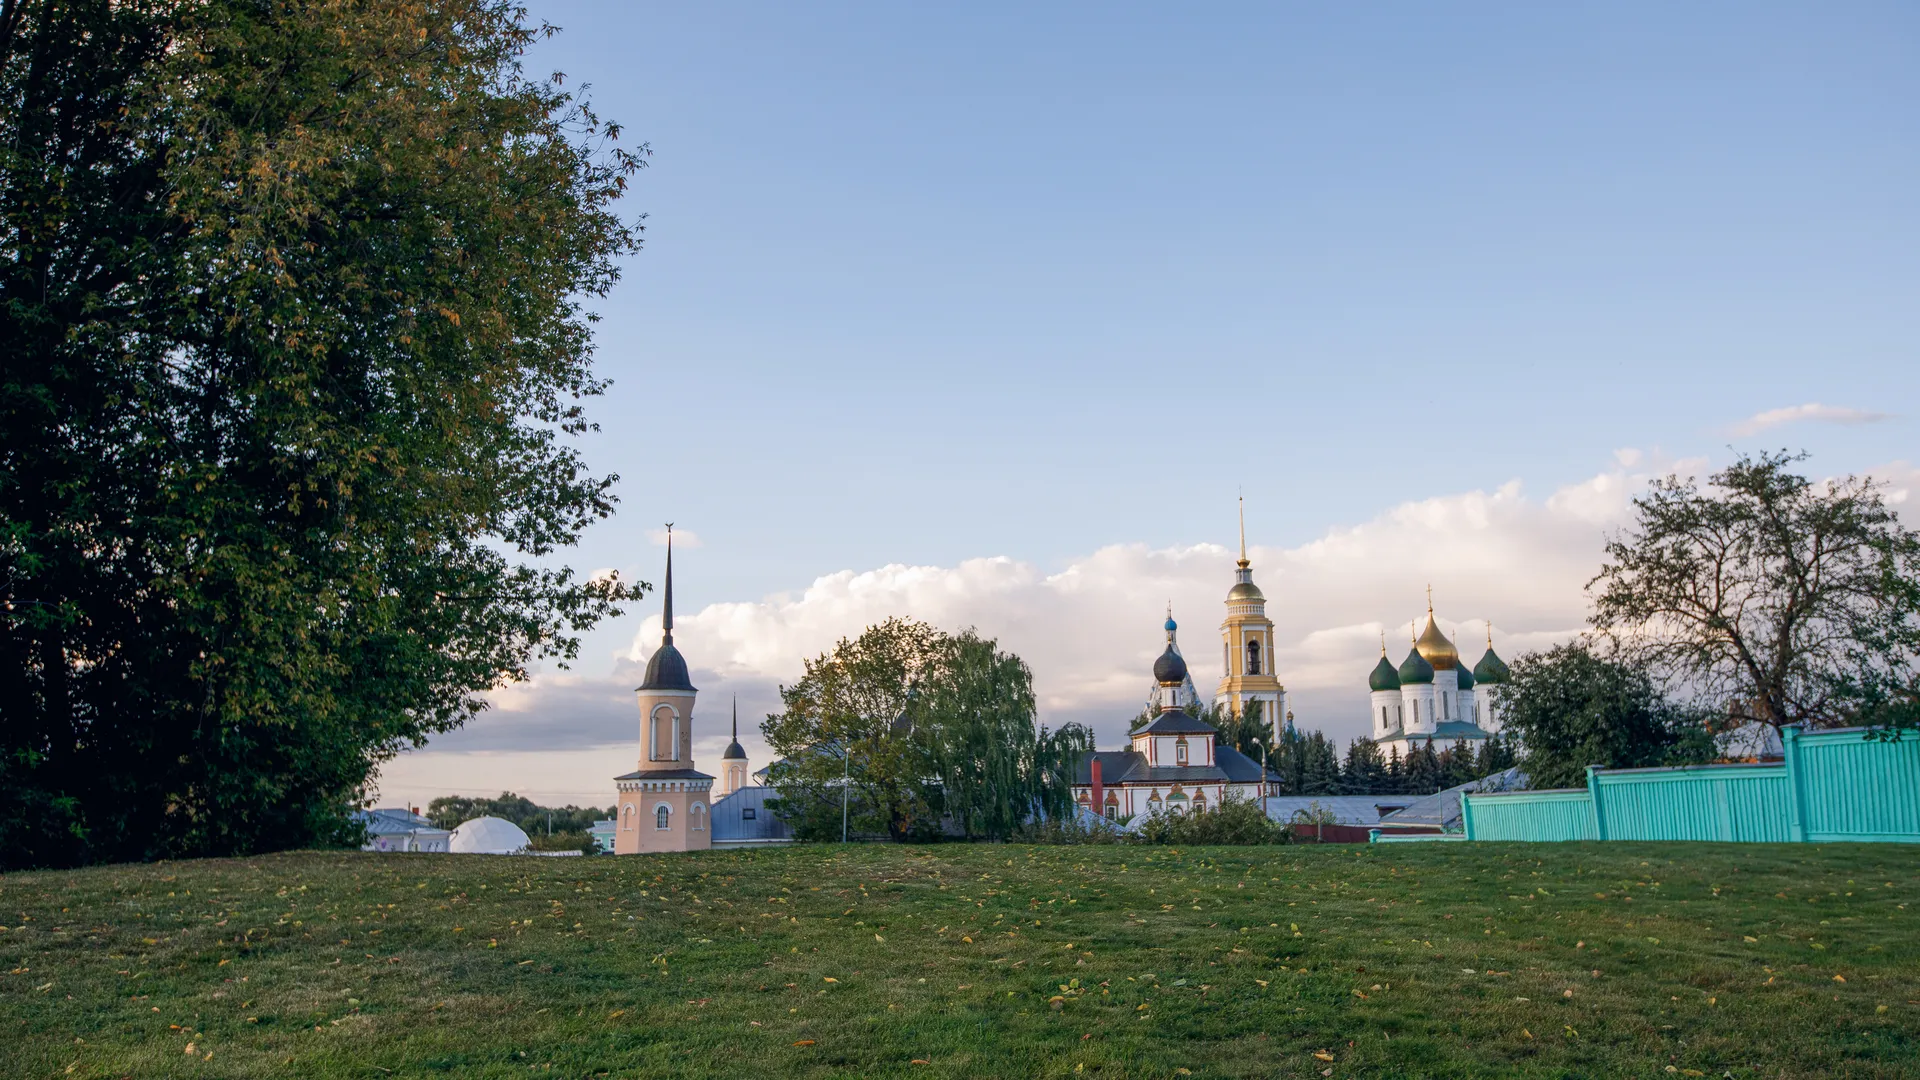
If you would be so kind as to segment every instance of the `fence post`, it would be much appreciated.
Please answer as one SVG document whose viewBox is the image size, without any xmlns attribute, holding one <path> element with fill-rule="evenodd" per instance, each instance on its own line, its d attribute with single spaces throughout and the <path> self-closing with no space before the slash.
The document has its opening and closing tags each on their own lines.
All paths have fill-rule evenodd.
<svg viewBox="0 0 1920 1080">
<path fill-rule="evenodd" d="M 1594 827 L 1595 839 L 1603 841 L 1607 839 L 1605 820 L 1601 804 L 1600 785 L 1598 777 L 1600 766 L 1590 764 L 1587 768 L 1587 781 L 1592 819 Z"/>
<path fill-rule="evenodd" d="M 1784 768 L 1786 773 L 1789 822 L 1789 839 L 1793 842 L 1806 842 L 1807 834 L 1804 805 L 1802 770 L 1802 750 L 1800 743 L 1801 729 L 1799 725 L 1786 725 L 1782 730 Z"/>
</svg>

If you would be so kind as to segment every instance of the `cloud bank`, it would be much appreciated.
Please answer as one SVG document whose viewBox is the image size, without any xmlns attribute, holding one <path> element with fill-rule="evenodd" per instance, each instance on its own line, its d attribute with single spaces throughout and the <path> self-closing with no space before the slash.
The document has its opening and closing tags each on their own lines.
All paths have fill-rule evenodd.
<svg viewBox="0 0 1920 1080">
<path fill-rule="evenodd" d="M 1883 421 L 1890 418 L 1889 414 L 1867 410 L 1816 403 L 1806 403 L 1798 405 L 1762 411 L 1730 427 L 1728 433 L 1737 437 L 1751 437 L 1773 428 L 1802 421 L 1814 421 L 1852 425 Z"/>
</svg>

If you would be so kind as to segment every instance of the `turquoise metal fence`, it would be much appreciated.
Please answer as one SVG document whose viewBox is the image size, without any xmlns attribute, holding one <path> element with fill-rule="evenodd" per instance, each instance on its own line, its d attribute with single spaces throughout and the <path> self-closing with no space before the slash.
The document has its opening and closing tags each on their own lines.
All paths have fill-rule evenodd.
<svg viewBox="0 0 1920 1080">
<path fill-rule="evenodd" d="M 1587 789 L 1467 794 L 1462 797 L 1463 830 L 1468 840 L 1568 841 L 1573 840 L 1705 840 L 1743 842 L 1920 841 L 1920 740 L 1911 736 L 1895 742 L 1868 739 L 1866 728 L 1807 732 L 1789 726 L 1783 733 L 1783 762 L 1617 770 L 1589 768 Z"/>
<path fill-rule="evenodd" d="M 1598 838 L 1593 830 L 1592 805 L 1588 791 L 1575 789 L 1504 793 L 1495 798 L 1462 795 L 1463 828 L 1468 839 L 1501 840 L 1589 840 Z"/>
</svg>

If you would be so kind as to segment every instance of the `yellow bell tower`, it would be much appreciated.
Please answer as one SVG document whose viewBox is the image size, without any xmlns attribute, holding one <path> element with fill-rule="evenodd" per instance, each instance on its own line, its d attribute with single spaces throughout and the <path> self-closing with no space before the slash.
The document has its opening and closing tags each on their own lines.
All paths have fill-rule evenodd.
<svg viewBox="0 0 1920 1080">
<path fill-rule="evenodd" d="M 1236 580 L 1226 598 L 1227 617 L 1222 625 L 1224 674 L 1214 697 L 1233 715 L 1243 715 L 1249 703 L 1257 701 L 1270 739 L 1282 728 L 1286 711 L 1285 690 L 1274 669 L 1274 624 L 1265 614 L 1265 597 L 1253 582 L 1246 550 L 1244 522 L 1244 498 L 1240 508 L 1240 556 L 1237 563 Z"/>
</svg>

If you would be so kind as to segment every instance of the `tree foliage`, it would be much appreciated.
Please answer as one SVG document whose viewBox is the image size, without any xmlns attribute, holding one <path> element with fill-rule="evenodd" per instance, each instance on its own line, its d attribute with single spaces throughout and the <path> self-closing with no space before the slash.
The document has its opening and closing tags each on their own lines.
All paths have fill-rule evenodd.
<svg viewBox="0 0 1920 1080">
<path fill-rule="evenodd" d="M 442 796 L 428 803 L 425 816 L 438 828 L 451 830 L 463 822 L 482 816 L 491 816 L 512 822 L 532 837 L 543 835 L 551 828 L 553 832 L 588 833 L 597 821 L 614 819 L 618 807 L 543 807 L 524 797 L 510 792 L 503 792 L 497 797 Z"/>
<path fill-rule="evenodd" d="M 1668 699 L 1648 672 L 1620 660 L 1596 655 L 1584 642 L 1577 642 L 1521 657 L 1512 665 L 1503 723 L 1524 748 L 1520 762 L 1533 789 L 1584 786 L 1587 765 L 1620 768 L 1647 767 L 1703 761 L 1711 758 L 1712 745 L 1699 714 Z"/>
<path fill-rule="evenodd" d="M 1212 808 L 1177 812 L 1158 811 L 1139 822 L 1129 839 L 1140 843 L 1173 845 L 1247 845 L 1288 843 L 1293 835 L 1286 825 L 1271 820 L 1259 802 L 1229 794 Z"/>
<path fill-rule="evenodd" d="M 202 3 L 6 3 L 0 15 L 0 577 L 5 633 L 0 639 L 0 861 L 12 864 L 242 852 L 349 839 L 347 816 L 379 761 L 482 710 L 481 691 L 525 676 L 534 659 L 572 656 L 577 634 L 636 593 L 616 579 L 582 581 L 550 557 L 613 507 L 612 477 L 592 475 L 569 440 L 590 428 L 580 403 L 604 388 L 592 372 L 587 299 L 605 294 L 639 235 L 610 209 L 641 160 L 609 144 L 616 131 L 554 83 L 526 79 L 519 58 L 539 33 L 511 3 L 457 0 L 411 5 L 208 0 Z"/>
<path fill-rule="evenodd" d="M 1885 502 L 1882 485 L 1856 476 L 1819 484 L 1791 470 L 1806 455 L 1781 452 L 1742 457 L 1701 487 L 1694 478 L 1666 477 L 1633 502 L 1638 516 L 1631 530 L 1607 544 L 1607 562 L 1588 587 L 1597 590 L 1591 624 L 1625 655 L 1678 684 L 1712 710 L 1722 728 L 1746 724 L 1832 726 L 1856 722 L 1910 724 L 1917 705 L 1915 656 L 1920 653 L 1920 534 L 1904 527 Z"/>
<path fill-rule="evenodd" d="M 770 768 L 769 780 L 779 793 L 773 807 L 801 839 L 839 839 L 844 801 L 850 834 L 929 840 L 949 832 L 966 837 L 1006 838 L 1034 817 L 1060 817 L 1072 814 L 1071 777 L 1080 755 L 1092 747 L 1086 731 L 1071 724 L 1054 733 L 1036 725 L 1031 673 L 1023 661 L 969 630 L 951 636 L 922 623 L 895 617 L 805 663 L 802 679 L 781 690 L 783 712 L 768 717 L 761 730 L 780 761 Z"/>
</svg>

